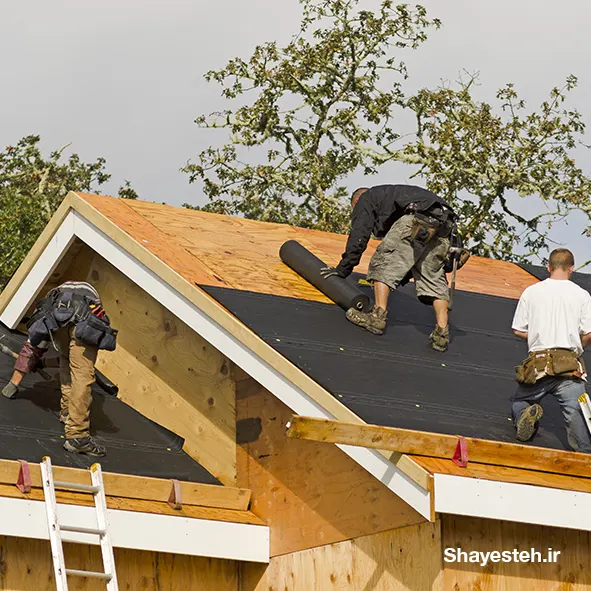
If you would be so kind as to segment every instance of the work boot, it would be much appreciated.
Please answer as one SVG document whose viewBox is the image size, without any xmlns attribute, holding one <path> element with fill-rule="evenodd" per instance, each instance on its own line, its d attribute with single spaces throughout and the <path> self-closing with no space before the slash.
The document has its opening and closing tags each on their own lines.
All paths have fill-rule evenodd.
<svg viewBox="0 0 591 591">
<path fill-rule="evenodd" d="M 374 305 L 369 312 L 363 312 L 351 307 L 346 313 L 346 318 L 352 323 L 365 329 L 374 334 L 379 335 L 383 334 L 386 327 L 387 319 L 387 311 Z"/>
<path fill-rule="evenodd" d="M 429 337 L 431 346 L 435 350 L 440 352 L 444 352 L 447 350 L 449 343 L 449 327 L 442 328 L 437 324 Z"/>
<path fill-rule="evenodd" d="M 14 384 L 10 380 L 3 389 L 2 392 L 3 396 L 4 396 L 10 399 L 14 399 L 17 395 L 19 391 L 19 387 Z"/>
<path fill-rule="evenodd" d="M 529 441 L 535 434 L 537 430 L 537 425 L 543 414 L 543 408 L 538 404 L 532 404 L 521 412 L 516 422 L 516 431 L 517 429 L 516 440 L 524 442 Z"/>
<path fill-rule="evenodd" d="M 107 452 L 106 447 L 99 444 L 91 437 L 86 437 L 82 438 L 71 438 L 66 440 L 63 446 L 66 450 L 70 452 L 100 457 L 105 456 Z"/>
</svg>

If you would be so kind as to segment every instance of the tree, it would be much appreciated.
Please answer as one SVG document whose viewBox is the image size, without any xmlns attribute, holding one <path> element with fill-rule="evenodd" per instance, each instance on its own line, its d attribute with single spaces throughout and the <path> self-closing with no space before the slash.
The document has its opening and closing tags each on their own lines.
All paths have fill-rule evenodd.
<svg viewBox="0 0 591 591">
<path fill-rule="evenodd" d="M 550 243 L 549 232 L 555 223 L 566 220 L 573 210 L 583 212 L 591 224 L 591 180 L 577 165 L 573 157 L 573 149 L 582 145 L 581 138 L 585 128 L 581 115 L 577 110 L 564 108 L 568 92 L 575 88 L 578 79 L 570 75 L 562 88 L 553 88 L 548 99 L 537 109 L 529 112 L 511 83 L 497 92 L 499 108 L 473 98 L 472 89 L 478 77 L 472 76 L 456 86 L 422 90 L 409 100 L 409 105 L 416 113 L 417 139 L 400 150 L 389 150 L 388 156 L 379 155 L 385 161 L 393 159 L 419 166 L 417 174 L 425 179 L 429 188 L 446 198 L 461 216 L 461 231 L 475 254 L 508 260 L 527 261 L 535 257 L 543 259 Z M 529 215 L 518 211 L 524 204 L 517 196 L 528 200 L 526 209 L 537 212 Z"/>
<path fill-rule="evenodd" d="M 377 12 L 358 10 L 359 0 L 300 0 L 303 10 L 300 31 L 286 47 L 278 47 L 274 41 L 257 46 L 249 60 L 232 59 L 221 69 L 208 72 L 205 79 L 220 84 L 223 98 L 234 101 L 247 100 L 241 107 L 197 118 L 196 123 L 203 128 L 223 129 L 230 134 L 230 142 L 220 148 L 210 147 L 200 154 L 197 163 L 189 163 L 183 170 L 188 173 L 190 182 L 201 179 L 210 202 L 204 210 L 333 231 L 346 231 L 349 223 L 348 209 L 342 198 L 349 192 L 338 182 L 360 167 L 366 174 L 373 174 L 386 146 L 398 138 L 391 121 L 394 108 L 405 103 L 400 81 L 407 77 L 405 65 L 397 56 L 404 50 L 415 48 L 426 39 L 428 28 L 440 26 L 439 20 L 429 20 L 423 7 L 393 6 L 392 0 L 383 0 Z"/>
<path fill-rule="evenodd" d="M 40 140 L 40 136 L 28 136 L 23 138 L 16 145 L 6 147 L 0 154 L 0 289 L 2 289 L 34 243 L 68 191 L 97 191 L 97 187 L 108 181 L 111 176 L 104 171 L 106 161 L 101 157 L 91 163 L 84 163 L 77 154 L 72 154 L 67 160 L 63 160 L 63 153 L 67 146 L 50 154 L 47 159 L 43 156 L 38 145 Z M 120 195 L 129 198 L 138 198 L 128 181 L 120 190 Z"/>
</svg>

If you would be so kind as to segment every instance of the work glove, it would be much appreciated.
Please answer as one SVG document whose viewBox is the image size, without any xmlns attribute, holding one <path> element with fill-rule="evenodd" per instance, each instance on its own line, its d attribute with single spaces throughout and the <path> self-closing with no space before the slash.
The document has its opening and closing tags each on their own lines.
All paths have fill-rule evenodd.
<svg viewBox="0 0 591 591">
<path fill-rule="evenodd" d="M 343 276 L 336 268 L 331 266 L 327 266 L 320 269 L 320 275 L 325 279 L 327 279 L 332 276 L 338 276 L 342 278 L 344 278 L 344 274 Z"/>
</svg>

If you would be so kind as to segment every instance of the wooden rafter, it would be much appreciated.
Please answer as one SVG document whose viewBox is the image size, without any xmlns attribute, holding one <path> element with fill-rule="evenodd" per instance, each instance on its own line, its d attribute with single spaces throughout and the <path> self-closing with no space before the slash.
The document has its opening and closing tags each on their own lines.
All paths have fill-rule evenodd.
<svg viewBox="0 0 591 591">
<path fill-rule="evenodd" d="M 360 424 L 298 416 L 294 416 L 287 429 L 286 435 L 292 438 L 357 446 L 398 452 L 404 454 L 452 459 L 456 451 L 459 438 L 455 436 L 374 425 Z M 480 463 L 591 478 L 591 462 L 588 454 L 579 453 L 472 438 L 465 438 L 469 461 Z"/>
</svg>

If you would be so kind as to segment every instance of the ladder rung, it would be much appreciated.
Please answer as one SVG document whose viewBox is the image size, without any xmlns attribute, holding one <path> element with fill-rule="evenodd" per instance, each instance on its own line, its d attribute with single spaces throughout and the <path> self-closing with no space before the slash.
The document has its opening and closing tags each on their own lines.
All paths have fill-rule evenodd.
<svg viewBox="0 0 591 591">
<path fill-rule="evenodd" d="M 112 576 L 111 574 L 89 571 L 78 570 L 72 569 L 66 569 L 66 574 L 69 576 L 76 576 L 85 577 L 100 578 L 109 581 L 111 580 Z"/>
<path fill-rule="evenodd" d="M 90 492 L 95 494 L 99 491 L 99 487 L 91 485 L 54 481 L 54 487 L 61 488 L 67 488 L 80 491 L 86 492 Z"/>
<path fill-rule="evenodd" d="M 87 534 L 92 534 L 102 536 L 106 534 L 106 530 L 94 528 L 89 528 L 74 526 L 64 525 L 60 525 L 60 530 L 67 532 L 71 532 Z"/>
</svg>

